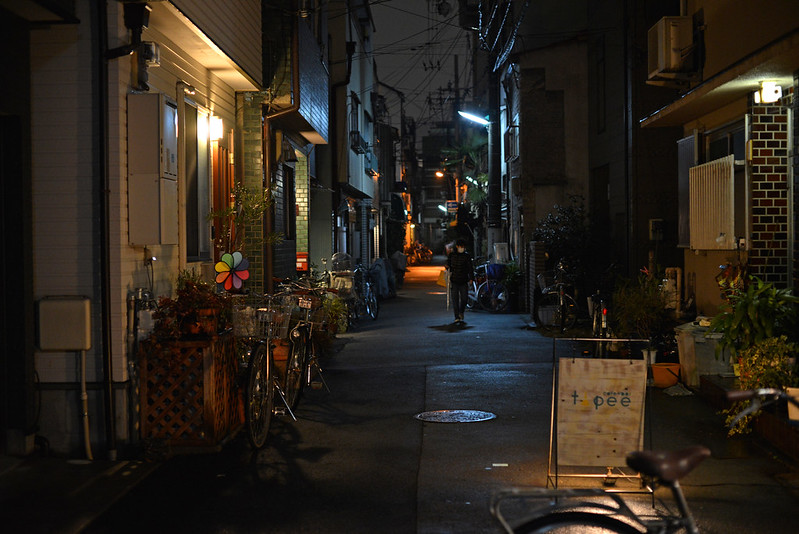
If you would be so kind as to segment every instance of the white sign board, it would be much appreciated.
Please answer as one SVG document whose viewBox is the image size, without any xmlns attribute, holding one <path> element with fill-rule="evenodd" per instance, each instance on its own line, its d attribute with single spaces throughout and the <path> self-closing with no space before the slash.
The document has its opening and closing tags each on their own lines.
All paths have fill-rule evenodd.
<svg viewBox="0 0 799 534">
<path fill-rule="evenodd" d="M 578 358 L 560 358 L 557 397 L 557 463 L 561 465 L 613 467 L 624 466 L 627 453 L 643 448 L 643 429 L 646 386 L 646 365 L 644 360 L 625 360 Z"/>
</svg>

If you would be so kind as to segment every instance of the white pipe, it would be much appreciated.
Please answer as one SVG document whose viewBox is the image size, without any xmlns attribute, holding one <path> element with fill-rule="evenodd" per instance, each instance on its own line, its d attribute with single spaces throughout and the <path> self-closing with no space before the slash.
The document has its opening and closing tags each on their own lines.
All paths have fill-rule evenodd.
<svg viewBox="0 0 799 534">
<path fill-rule="evenodd" d="M 80 393 L 82 416 L 84 435 L 84 440 L 86 455 L 88 460 L 93 460 L 90 439 L 89 417 L 88 410 L 88 398 L 86 384 L 86 354 L 85 350 L 81 350 L 80 355 L 80 370 L 81 388 Z"/>
</svg>

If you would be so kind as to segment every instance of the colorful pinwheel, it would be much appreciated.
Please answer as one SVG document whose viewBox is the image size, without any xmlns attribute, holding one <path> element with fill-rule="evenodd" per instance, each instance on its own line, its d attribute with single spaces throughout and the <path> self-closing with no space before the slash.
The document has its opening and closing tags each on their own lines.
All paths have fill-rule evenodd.
<svg viewBox="0 0 799 534">
<path fill-rule="evenodd" d="M 228 291 L 232 289 L 240 289 L 245 281 L 249 278 L 249 261 L 242 256 L 241 252 L 236 251 L 232 254 L 228 253 L 223 254 L 220 261 L 216 263 L 215 270 L 217 273 L 215 280 L 219 287 L 223 288 Z"/>
</svg>

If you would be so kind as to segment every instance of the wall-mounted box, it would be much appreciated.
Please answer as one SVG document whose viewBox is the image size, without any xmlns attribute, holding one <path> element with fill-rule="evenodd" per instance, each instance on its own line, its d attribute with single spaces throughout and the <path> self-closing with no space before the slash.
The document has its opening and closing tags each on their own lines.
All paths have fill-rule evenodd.
<svg viewBox="0 0 799 534">
<path fill-rule="evenodd" d="M 61 296 L 57 297 L 46 297 L 38 302 L 37 311 L 38 318 L 37 345 L 41 351 L 70 351 L 89 350 L 91 346 L 91 306 L 90 301 L 87 297 L 75 296 Z"/>
<path fill-rule="evenodd" d="M 167 100 L 165 95 L 156 93 L 133 93 L 128 95 L 128 207 L 129 243 L 135 245 L 178 244 L 177 154 L 177 109 L 175 104 Z"/>
</svg>

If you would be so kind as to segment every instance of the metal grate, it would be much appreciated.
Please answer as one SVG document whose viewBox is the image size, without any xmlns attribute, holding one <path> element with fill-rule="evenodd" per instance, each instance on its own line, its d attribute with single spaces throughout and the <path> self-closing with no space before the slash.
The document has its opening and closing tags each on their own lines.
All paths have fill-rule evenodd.
<svg viewBox="0 0 799 534">
<path fill-rule="evenodd" d="M 735 223 L 734 156 L 730 155 L 689 169 L 690 207 L 690 248 L 696 250 L 735 250 Z"/>
</svg>

